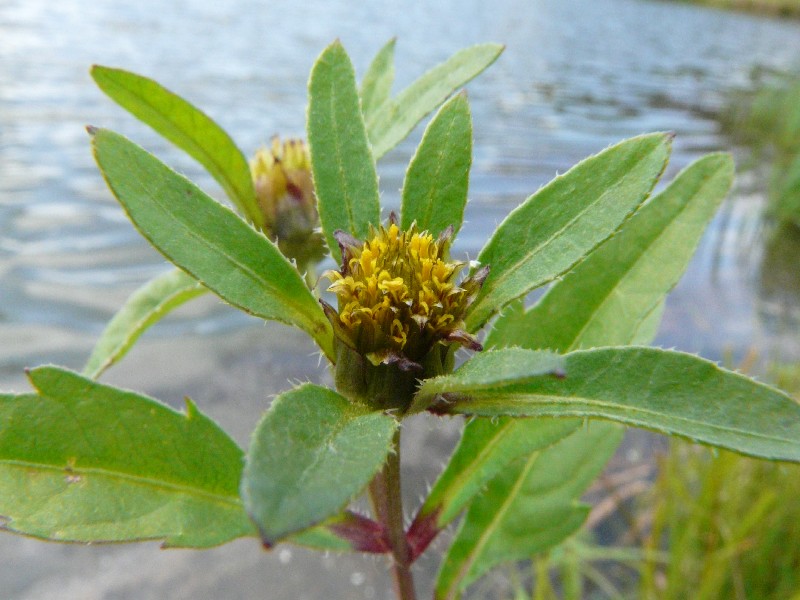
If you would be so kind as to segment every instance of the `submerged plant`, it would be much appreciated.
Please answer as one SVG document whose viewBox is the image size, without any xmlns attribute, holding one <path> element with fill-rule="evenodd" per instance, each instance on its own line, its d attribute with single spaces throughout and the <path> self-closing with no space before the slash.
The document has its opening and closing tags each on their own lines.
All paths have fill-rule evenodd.
<svg viewBox="0 0 800 600">
<path fill-rule="evenodd" d="M 800 405 L 787 395 L 692 355 L 646 347 L 658 325 L 664 298 L 680 277 L 706 224 L 731 184 L 734 169 L 727 154 L 710 154 L 687 167 L 662 192 L 649 197 L 668 161 L 672 136 L 652 133 L 619 143 L 582 162 L 528 198 L 502 222 L 473 264 L 451 259 L 450 242 L 460 228 L 466 203 L 472 140 L 469 106 L 465 94 L 449 95 L 495 60 L 501 47 L 487 44 L 463 50 L 391 98 L 393 41 L 376 56 L 359 89 L 348 55 L 337 41 L 318 58 L 309 81 L 308 140 L 316 206 L 313 212 L 307 188 L 276 168 L 285 146 L 251 168 L 230 137 L 197 109 L 149 79 L 120 70 L 95 67 L 93 78 L 113 99 L 195 157 L 220 182 L 240 217 L 138 146 L 112 131 L 90 128 L 95 157 L 107 183 L 139 231 L 179 269 L 150 282 L 129 300 L 102 335 L 82 375 L 55 366 L 31 369 L 32 393 L 0 396 L 0 509 L 10 531 L 63 542 L 160 540 L 172 547 L 209 547 L 243 536 L 257 536 L 266 547 L 292 542 L 326 550 L 389 554 L 398 598 L 415 598 L 411 566 L 441 531 L 463 514 L 436 583 L 436 598 L 454 598 L 495 564 L 524 558 L 561 542 L 581 527 L 588 509 L 577 500 L 620 443 L 622 422 L 769 459 L 800 462 Z M 334 372 L 335 389 L 306 383 L 277 396 L 256 427 L 246 454 L 190 401 L 184 415 L 141 395 L 98 383 L 95 378 L 124 355 L 141 332 L 174 307 L 206 291 L 255 316 L 296 326 L 312 336 Z M 404 523 L 400 492 L 400 422 L 421 411 L 435 417 L 468 415 L 459 445 L 409 526 Z M 303 231 L 318 213 L 322 240 L 339 268 L 325 272 L 326 301 L 303 278 L 316 253 L 304 259 L 284 243 L 274 208 L 282 175 L 291 198 L 302 199 Z M 375 162 L 439 105 L 406 172 L 400 214 L 382 222 Z M 371 517 L 347 508 L 366 488 L 372 504 Z M 529 309 L 523 304 L 527 293 L 550 282 L 550 289 Z M 464 346 L 469 352 L 457 370 L 455 352 Z"/>
</svg>

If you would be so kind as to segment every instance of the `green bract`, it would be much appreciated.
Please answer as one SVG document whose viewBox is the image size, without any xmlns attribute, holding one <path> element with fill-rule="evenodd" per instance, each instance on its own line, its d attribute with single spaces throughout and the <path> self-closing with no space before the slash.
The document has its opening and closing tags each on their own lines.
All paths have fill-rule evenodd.
<svg viewBox="0 0 800 600">
<path fill-rule="evenodd" d="M 359 88 L 350 60 L 339 41 L 328 46 L 314 65 L 309 83 L 308 138 L 320 228 L 333 258 L 344 265 L 326 274 L 342 306 L 322 304 L 306 270 L 285 256 L 268 235 L 246 159 L 227 134 L 198 109 L 152 80 L 117 69 L 94 67 L 93 78 L 111 98 L 197 159 L 220 184 L 241 215 L 229 210 L 136 144 L 113 132 L 90 127 L 94 155 L 105 180 L 138 230 L 177 268 L 142 286 L 108 325 L 81 375 L 52 366 L 30 371 L 33 393 L 0 396 L 0 510 L 12 531 L 57 541 L 126 541 L 158 539 L 171 546 L 207 547 L 243 536 L 258 536 L 267 547 L 284 540 L 327 550 L 391 554 L 396 593 L 403 599 L 415 597 L 410 567 L 445 526 L 464 515 L 436 585 L 436 598 L 455 598 L 492 566 L 551 548 L 581 527 L 588 509 L 577 500 L 612 455 L 623 434 L 618 423 L 652 429 L 763 458 L 800 462 L 800 405 L 785 394 L 695 356 L 648 347 L 659 322 L 665 296 L 677 282 L 712 215 L 732 183 L 731 157 L 714 153 L 691 164 L 657 195 L 651 195 L 669 159 L 672 135 L 656 133 L 625 140 L 579 163 L 527 199 L 502 222 L 471 267 L 449 258 L 450 240 L 460 229 L 467 203 L 473 127 L 466 94 L 454 92 L 497 59 L 502 47 L 482 44 L 459 52 L 392 98 L 394 39 L 377 54 Z M 253 316 L 295 326 L 309 334 L 334 369 L 336 390 L 306 383 L 277 396 L 257 426 L 246 454 L 190 402 L 184 415 L 143 396 L 93 381 L 126 353 L 141 333 L 173 308 L 207 291 Z M 400 495 L 399 423 L 407 414 L 428 412 L 431 419 L 443 415 L 470 415 L 448 464 L 406 529 Z M 406 171 L 400 215 L 382 224 L 376 162 L 438 106 Z M 348 504 L 367 488 L 373 506 L 371 518 L 348 510 Z M 552 282 L 546 293 L 529 309 L 524 302 L 529 291 Z M 469 348 L 465 363 L 454 371 L 456 347 Z M 483 329 L 485 351 L 474 336 Z"/>
</svg>

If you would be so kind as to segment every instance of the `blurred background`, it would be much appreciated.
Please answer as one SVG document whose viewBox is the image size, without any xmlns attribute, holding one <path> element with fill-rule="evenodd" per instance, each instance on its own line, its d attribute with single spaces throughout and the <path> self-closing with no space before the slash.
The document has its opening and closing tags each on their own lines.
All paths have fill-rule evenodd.
<svg viewBox="0 0 800 600">
<path fill-rule="evenodd" d="M 124 133 L 221 199 L 224 194 L 198 165 L 103 96 L 88 76 L 92 63 L 121 67 L 153 78 L 203 109 L 228 131 L 248 156 L 276 134 L 304 136 L 307 76 L 317 54 L 336 37 L 342 39 L 361 77 L 375 52 L 392 36 L 397 36 L 395 92 L 463 46 L 492 40 L 507 45 L 499 61 L 468 86 L 475 128 L 474 162 L 465 225 L 454 248 L 455 255 L 475 257 L 497 222 L 528 195 L 584 157 L 626 137 L 661 129 L 677 133 L 666 180 L 703 153 L 722 149 L 734 152 L 739 172 L 736 187 L 710 227 L 686 276 L 670 297 L 657 344 L 695 353 L 789 382 L 800 359 L 800 99 L 795 75 L 800 69 L 800 21 L 768 11 L 734 12 L 679 2 L 644 0 L 521 0 L 414 2 L 275 1 L 141 0 L 137 2 L 0 0 L 0 391 L 26 391 L 23 367 L 53 362 L 80 370 L 105 323 L 133 290 L 169 267 L 133 228 L 105 186 L 93 162 L 84 125 L 93 124 Z M 255 540 L 242 540 L 208 552 L 160 551 L 157 544 L 95 547 L 57 545 L 0 535 L 0 596 L 13 599 L 300 598 L 389 598 L 384 561 L 356 556 L 324 556 L 287 546 L 265 554 Z M 243 444 L 271 397 L 298 380 L 326 381 L 328 376 L 308 338 L 293 328 L 257 321 L 207 296 L 179 310 L 146 334 L 128 357 L 102 377 L 103 381 L 140 390 L 178 407 L 186 394 Z M 413 421 L 406 436 L 407 502 L 414 503 L 435 475 L 457 436 L 458 422 Z M 421 128 L 380 162 L 383 206 L 397 208 L 404 170 L 421 135 Z M 509 584 L 507 574 L 477 591 L 475 597 L 510 597 L 527 584 Z M 429 596 L 437 565 L 434 551 L 417 565 L 421 598 Z M 610 595 L 595 583 L 584 594 Z"/>
</svg>

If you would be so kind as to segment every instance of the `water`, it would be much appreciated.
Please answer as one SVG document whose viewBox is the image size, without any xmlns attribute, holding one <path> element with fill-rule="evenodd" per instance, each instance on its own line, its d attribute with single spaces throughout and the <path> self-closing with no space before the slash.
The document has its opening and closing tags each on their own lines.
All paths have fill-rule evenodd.
<svg viewBox="0 0 800 600">
<path fill-rule="evenodd" d="M 163 261 L 135 232 L 105 188 L 91 158 L 84 124 L 101 125 L 127 134 L 221 198 L 220 189 L 193 162 L 117 108 L 94 87 L 87 73 L 92 62 L 121 67 L 152 76 L 217 118 L 248 154 L 275 134 L 303 134 L 306 77 L 316 55 L 335 37 L 342 38 L 360 74 L 386 38 L 398 35 L 397 66 L 400 87 L 465 44 L 498 40 L 508 46 L 501 60 L 468 88 L 475 122 L 475 155 L 467 220 L 455 249 L 474 258 L 494 225 L 531 192 L 585 156 L 625 137 L 652 130 L 673 130 L 677 135 L 667 179 L 700 154 L 728 146 L 713 117 L 729 90 L 748 87 L 750 71 L 757 65 L 781 70 L 791 66 L 800 52 L 800 24 L 645 0 L 606 0 L 407 3 L 281 2 L 153 2 L 3 0 L 0 11 L 0 389 L 25 390 L 23 367 L 51 362 L 80 369 L 105 322 L 130 292 L 166 267 Z M 16 599 L 203 598 L 385 598 L 388 585 L 383 562 L 357 557 L 324 557 L 297 549 L 264 554 L 253 540 L 242 540 L 209 552 L 159 551 L 156 546 L 72 547 L 3 536 L 0 540 L 2 596 Z M 178 406 L 187 394 L 243 444 L 269 398 L 300 378 L 324 381 L 327 375 L 303 334 L 273 323 L 262 324 L 207 298 L 187 306 L 147 335 L 124 363 L 109 372 L 104 381 L 141 390 Z M 745 177 L 702 243 L 697 259 L 670 299 L 659 342 L 719 359 L 727 349 L 739 358 L 751 349 L 797 359 L 797 299 L 798 280 L 786 266 L 799 245 L 784 239 L 761 251 L 757 214 L 763 199 L 759 185 Z M 440 427 L 419 419 L 407 428 L 408 503 L 412 505 L 435 474 L 457 431 L 455 422 Z M 384 206 L 397 207 L 404 170 L 421 132 L 417 132 L 381 163 Z M 428 596 L 436 562 L 428 557 L 419 567 L 421 597 Z"/>
</svg>

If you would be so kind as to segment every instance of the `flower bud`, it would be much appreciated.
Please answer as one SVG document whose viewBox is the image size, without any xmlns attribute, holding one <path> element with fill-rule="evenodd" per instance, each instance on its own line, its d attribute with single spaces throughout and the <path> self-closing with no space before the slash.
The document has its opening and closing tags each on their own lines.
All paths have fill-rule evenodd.
<svg viewBox="0 0 800 600">
<path fill-rule="evenodd" d="M 338 310 L 323 303 L 337 339 L 337 388 L 381 407 L 406 408 L 418 380 L 451 371 L 454 347 L 462 346 L 475 350 L 482 349 L 477 339 L 464 329 L 465 312 L 480 289 L 486 274 L 484 269 L 458 283 L 458 276 L 465 264 L 461 262 L 448 262 L 447 255 L 452 229 L 436 239 L 426 232 L 417 232 L 415 225 L 403 232 L 391 218 L 388 228 L 382 226 L 364 243 L 343 232 L 335 233 L 342 252 L 343 262 L 340 271 L 329 271 L 322 275 L 331 281 L 328 291 L 335 293 L 338 300 Z M 402 396 L 400 400 L 392 402 L 392 396 Z"/>
<path fill-rule="evenodd" d="M 310 166 L 310 156 L 306 145 L 301 139 L 289 139 L 282 141 L 277 136 L 272 139 L 271 147 L 258 150 L 250 163 L 258 203 L 264 217 L 264 233 L 277 243 L 283 254 L 297 262 L 298 267 L 302 269 L 311 262 L 319 262 L 324 256 L 324 241 L 318 230 L 319 220 Z"/>
</svg>

